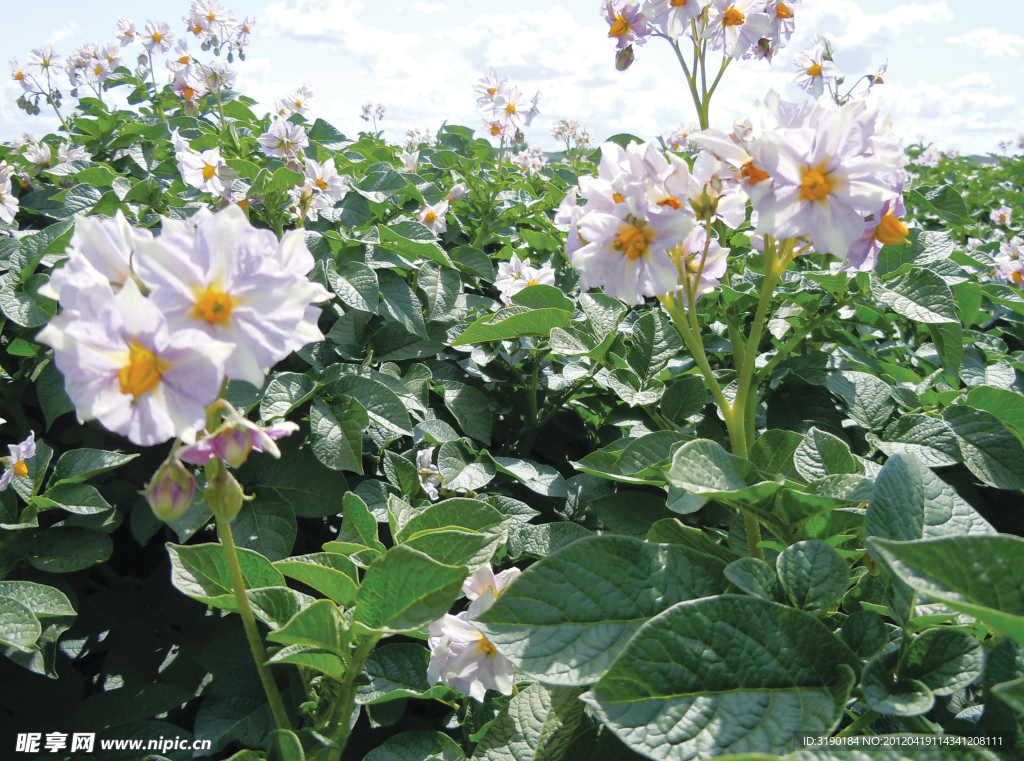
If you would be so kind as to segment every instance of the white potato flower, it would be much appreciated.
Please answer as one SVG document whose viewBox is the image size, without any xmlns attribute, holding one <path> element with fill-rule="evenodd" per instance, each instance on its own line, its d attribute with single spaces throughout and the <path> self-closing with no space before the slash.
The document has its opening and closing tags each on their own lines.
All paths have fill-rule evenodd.
<svg viewBox="0 0 1024 761">
<path fill-rule="evenodd" d="M 280 118 L 275 118 L 267 132 L 263 133 L 258 139 L 262 152 L 268 156 L 287 159 L 296 157 L 297 151 L 308 147 L 309 143 L 305 131 L 301 126 Z"/>
<path fill-rule="evenodd" d="M 765 0 L 712 0 L 709 6 L 709 21 L 703 36 L 710 40 L 714 50 L 723 49 L 726 55 L 739 59 L 764 36 L 769 32 L 770 20 L 765 10 Z"/>
<path fill-rule="evenodd" d="M 204 192 L 220 195 L 229 189 L 237 174 L 234 170 L 230 169 L 225 160 L 221 157 L 219 147 L 201 152 L 190 150 L 177 154 L 178 168 L 184 182 L 188 185 Z"/>
<path fill-rule="evenodd" d="M 168 52 L 173 44 L 174 40 L 174 36 L 166 22 L 157 22 L 149 20 L 142 32 L 138 33 L 138 39 L 149 53 L 153 55 L 158 55 Z"/>
<path fill-rule="evenodd" d="M 436 235 L 440 235 L 446 231 L 447 225 L 445 216 L 448 212 L 449 204 L 448 200 L 445 199 L 433 205 L 428 204 L 424 205 L 417 213 L 417 220 L 424 225 Z"/>
</svg>

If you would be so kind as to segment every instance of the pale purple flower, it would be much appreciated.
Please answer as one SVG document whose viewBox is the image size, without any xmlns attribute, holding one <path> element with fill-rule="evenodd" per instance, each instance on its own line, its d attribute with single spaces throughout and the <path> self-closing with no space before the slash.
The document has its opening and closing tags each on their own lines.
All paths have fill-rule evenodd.
<svg viewBox="0 0 1024 761">
<path fill-rule="evenodd" d="M 1012 219 L 1013 211 L 1011 207 L 1005 205 L 991 212 L 990 218 L 993 225 L 1008 225 Z"/>
<path fill-rule="evenodd" d="M 295 158 L 298 150 L 308 147 L 309 143 L 305 132 L 301 126 L 276 117 L 267 132 L 261 135 L 258 141 L 261 145 L 261 149 L 268 157 L 289 158 Z"/>
<path fill-rule="evenodd" d="M 769 19 L 769 29 L 768 34 L 777 50 L 786 46 L 795 30 L 795 11 L 801 4 L 803 0 L 768 0 L 766 9 Z"/>
<path fill-rule="evenodd" d="M 719 241 L 713 237 L 709 244 L 705 227 L 698 225 L 682 243 L 680 249 L 679 269 L 683 277 L 689 281 L 688 287 L 695 296 L 695 300 L 717 288 L 727 269 L 727 258 L 730 250 L 720 245 Z M 683 303 L 688 305 L 685 288 L 680 290 Z M 708 252 L 705 257 L 705 246 Z"/>
<path fill-rule="evenodd" d="M 179 455 L 182 461 L 197 465 L 204 465 L 216 456 L 232 467 L 238 468 L 245 462 L 252 451 L 268 453 L 278 460 L 281 453 L 275 442 L 298 431 L 299 427 L 296 423 L 288 421 L 279 421 L 267 427 L 263 427 L 245 418 L 226 405 L 222 405 L 228 410 L 226 421 L 209 437 L 201 439 L 192 445 L 180 450 Z"/>
<path fill-rule="evenodd" d="M 173 44 L 174 40 L 174 36 L 168 24 L 164 22 L 156 22 L 149 20 L 146 24 L 144 30 L 137 35 L 144 48 L 152 55 L 159 55 L 167 52 Z"/>
<path fill-rule="evenodd" d="M 885 201 L 880 211 L 865 223 L 864 235 L 850 246 L 847 264 L 841 269 L 853 272 L 865 272 L 872 271 L 877 263 L 878 254 L 883 245 L 899 245 L 904 242 L 908 230 L 900 221 L 906 214 L 903 195 L 903 175 L 899 172 L 895 172 L 887 178 L 887 182 L 892 190 L 897 193 L 896 197 Z"/>
<path fill-rule="evenodd" d="M 441 485 L 443 481 L 439 468 L 431 462 L 432 460 L 434 448 L 430 447 L 417 452 L 416 461 L 417 472 L 420 485 L 432 500 L 437 500 L 439 497 L 438 489 Z"/>
<path fill-rule="evenodd" d="M 191 149 L 178 153 L 176 157 L 179 171 L 184 182 L 188 185 L 204 192 L 219 195 L 223 193 L 231 184 L 237 176 L 237 172 L 227 166 L 226 160 L 221 157 L 219 148 L 213 148 L 200 153 Z"/>
<path fill-rule="evenodd" d="M 56 71 L 64 65 L 64 61 L 63 57 L 55 53 L 49 43 L 39 48 L 33 50 L 28 54 L 26 67 L 30 73 L 36 76 L 48 76 L 55 75 Z"/>
<path fill-rule="evenodd" d="M 19 200 L 13 193 L 11 179 L 5 179 L 0 184 L 0 220 L 13 224 L 16 215 L 19 209 Z"/>
<path fill-rule="evenodd" d="M 692 21 L 697 18 L 708 4 L 709 0 L 652 0 L 647 0 L 642 8 L 642 12 L 649 20 L 651 24 L 659 28 L 662 33 L 674 40 L 691 32 Z"/>
<path fill-rule="evenodd" d="M 631 45 L 642 45 L 647 42 L 651 34 L 647 17 L 641 10 L 638 0 L 604 0 L 601 9 L 601 13 L 609 28 L 608 36 L 616 40 L 616 49 L 621 50 Z"/>
<path fill-rule="evenodd" d="M 131 43 L 135 42 L 137 35 L 137 31 L 134 22 L 123 18 L 119 16 L 117 32 L 115 34 L 122 47 L 126 46 Z"/>
<path fill-rule="evenodd" d="M 418 221 L 429 229 L 436 235 L 441 235 L 447 230 L 446 216 L 449 206 L 448 200 L 445 199 L 433 205 L 425 204 L 417 213 L 417 217 Z"/>
<path fill-rule="evenodd" d="M 477 102 L 479 107 L 486 113 L 492 113 L 496 97 L 503 92 L 506 87 L 507 77 L 503 78 L 499 80 L 493 67 L 488 69 L 487 73 L 474 86 L 474 90 L 481 94 Z"/>
<path fill-rule="evenodd" d="M 403 171 L 409 173 L 414 173 L 418 167 L 419 157 L 419 151 L 404 151 L 399 154 L 399 158 L 402 162 L 403 166 Z"/>
<path fill-rule="evenodd" d="M 467 196 L 469 191 L 465 183 L 460 182 L 454 185 L 448 192 L 447 199 L 449 202 L 453 202 L 461 200 Z"/>
<path fill-rule="evenodd" d="M 712 0 L 709 9 L 709 20 L 703 36 L 710 40 L 713 50 L 723 49 L 726 55 L 738 59 L 769 32 L 770 20 L 765 10 L 765 0 Z"/>
<path fill-rule="evenodd" d="M 14 476 L 28 477 L 29 473 L 26 461 L 34 457 L 36 453 L 36 445 L 34 437 L 34 432 L 30 432 L 29 436 L 23 441 L 18 444 L 8 446 L 10 457 L 9 465 L 5 471 L 0 477 L 0 491 L 6 490 L 12 482 Z"/>
<path fill-rule="evenodd" d="M 826 57 L 825 45 L 817 44 L 796 55 L 794 59 L 794 64 L 797 72 L 794 80 L 798 86 L 818 99 L 824 94 L 826 87 L 831 85 L 842 75 L 840 71 L 830 59 Z"/>
<path fill-rule="evenodd" d="M 330 158 L 322 164 L 307 157 L 305 163 L 304 173 L 307 181 L 314 186 L 317 192 L 325 195 L 333 201 L 340 201 L 346 193 L 346 187 L 336 169 L 334 157 Z"/>
</svg>

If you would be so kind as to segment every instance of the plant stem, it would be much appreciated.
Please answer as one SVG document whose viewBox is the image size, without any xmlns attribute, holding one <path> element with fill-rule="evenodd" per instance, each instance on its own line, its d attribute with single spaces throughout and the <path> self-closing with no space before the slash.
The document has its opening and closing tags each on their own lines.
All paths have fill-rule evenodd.
<svg viewBox="0 0 1024 761">
<path fill-rule="evenodd" d="M 232 588 L 253 657 L 276 724 L 279 729 L 290 729 L 291 725 L 281 696 L 269 668 L 266 663 L 267 657 L 245 589 L 245 583 L 240 566 L 229 522 L 217 519 L 218 534 L 225 552 L 225 558 L 231 578 Z"/>
<path fill-rule="evenodd" d="M 837 736 L 842 737 L 850 736 L 858 734 L 868 727 L 877 719 L 882 715 L 872 710 L 868 710 L 847 727 L 839 732 Z"/>
<path fill-rule="evenodd" d="M 51 86 L 49 77 L 49 73 L 47 73 L 47 81 L 46 100 L 54 110 L 66 133 L 70 131 L 65 120 L 61 114 L 50 94 L 51 92 Z M 35 77 L 30 75 L 33 82 L 41 92 L 42 89 Z"/>
<path fill-rule="evenodd" d="M 351 665 L 346 669 L 341 686 L 341 692 L 338 700 L 332 708 L 327 731 L 338 747 L 332 748 L 327 757 L 327 761 L 340 761 L 351 732 L 351 723 L 352 713 L 355 707 L 355 696 L 356 690 L 354 682 L 361 673 L 368 657 L 379 640 L 381 635 L 371 635 L 360 641 L 353 656 Z"/>
<path fill-rule="evenodd" d="M 154 97 L 153 104 L 161 120 L 165 124 L 167 124 L 167 120 L 162 108 L 158 102 L 159 94 L 159 88 L 156 81 L 154 64 L 153 63 L 152 53 L 150 50 L 148 53 L 151 77 L 153 81 L 154 89 Z"/>
</svg>

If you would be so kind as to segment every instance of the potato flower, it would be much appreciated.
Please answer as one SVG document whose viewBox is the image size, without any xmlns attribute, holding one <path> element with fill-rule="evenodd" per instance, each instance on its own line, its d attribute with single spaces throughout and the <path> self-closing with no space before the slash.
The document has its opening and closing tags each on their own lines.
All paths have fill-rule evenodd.
<svg viewBox="0 0 1024 761">
<path fill-rule="evenodd" d="M 769 17 L 769 29 L 767 33 L 776 48 L 780 49 L 786 46 L 795 30 L 795 11 L 801 4 L 803 0 L 768 0 L 766 10 Z"/>
<path fill-rule="evenodd" d="M 64 64 L 64 60 L 62 56 L 57 55 L 53 50 L 49 43 L 39 48 L 33 50 L 28 54 L 26 68 L 33 76 L 49 76 L 56 75 L 57 70 L 61 68 Z"/>
<path fill-rule="evenodd" d="M 33 458 L 36 453 L 36 445 L 33 431 L 24 441 L 16 445 L 9 445 L 10 461 L 8 467 L 0 477 L 0 491 L 6 490 L 12 482 L 14 476 L 23 477 L 28 477 L 29 473 L 26 461 Z"/>
<path fill-rule="evenodd" d="M 158 55 L 168 52 L 173 44 L 174 40 L 174 36 L 168 24 L 164 22 L 156 22 L 149 20 L 142 32 L 138 33 L 138 39 L 146 50 L 152 55 Z"/>
<path fill-rule="evenodd" d="M 10 223 L 13 223 L 19 208 L 19 200 L 13 193 L 11 179 L 5 179 L 0 185 L 0 220 Z"/>
<path fill-rule="evenodd" d="M 794 80 L 799 87 L 819 99 L 824 93 L 826 86 L 833 84 L 842 74 L 830 58 L 826 57 L 826 49 L 824 45 L 818 44 L 807 49 L 795 56 L 794 63 L 797 73 Z"/>
<path fill-rule="evenodd" d="M 709 0 L 647 0 L 643 6 L 642 13 L 656 27 L 664 34 L 674 41 L 691 31 L 691 21 L 697 18 L 708 4 Z"/>
<path fill-rule="evenodd" d="M 499 80 L 493 67 L 488 69 L 484 77 L 479 80 L 473 89 L 482 95 L 477 102 L 481 109 L 489 114 L 493 109 L 496 97 L 505 90 L 508 78 L 506 77 Z"/>
<path fill-rule="evenodd" d="M 887 176 L 900 167 L 900 160 L 889 153 L 873 154 L 876 123 L 869 119 L 860 120 L 870 114 L 851 103 L 840 107 L 824 101 L 816 107 L 809 127 L 782 128 L 764 133 L 753 147 L 754 162 L 772 177 L 774 187 L 754 204 L 759 217 L 754 233 L 772 235 L 777 238 L 795 238 L 808 234 L 819 252 L 832 254 L 845 261 L 851 245 L 864 235 L 866 216 L 879 213 L 884 203 L 897 195 L 886 182 Z"/>
<path fill-rule="evenodd" d="M 132 279 L 98 311 L 94 319 L 54 319 L 37 335 L 37 340 L 53 348 L 55 364 L 65 377 L 65 390 L 74 404 L 80 422 L 96 419 L 109 430 L 125 436 L 140 446 L 152 446 L 177 437 L 189 444 L 206 422 L 205 408 L 217 398 L 224 379 L 225 363 L 236 347 L 192 329 L 170 330 L 165 316 L 154 302 L 144 297 Z"/>
<path fill-rule="evenodd" d="M 27 91 L 32 89 L 32 85 L 30 79 L 30 74 L 26 66 L 19 64 L 16 58 L 12 58 L 9 64 L 11 71 L 12 79 L 20 84 L 23 90 Z"/>
<path fill-rule="evenodd" d="M 120 41 L 120 45 L 123 47 L 136 41 L 137 35 L 137 31 L 134 22 L 127 20 L 119 16 L 117 31 L 115 34 L 116 38 Z"/>
<path fill-rule="evenodd" d="M 885 201 L 879 213 L 872 216 L 866 223 L 864 234 L 850 246 L 847 263 L 843 270 L 857 272 L 873 271 L 877 262 L 878 254 L 883 245 L 902 245 L 906 242 L 909 231 L 901 220 L 906 214 L 903 196 L 903 178 L 901 173 L 895 171 L 887 180 L 890 187 L 898 195 L 894 198 Z"/>
<path fill-rule="evenodd" d="M 993 225 L 1008 225 L 1012 219 L 1013 211 L 1011 207 L 1005 205 L 991 212 L 990 218 Z"/>
<path fill-rule="evenodd" d="M 488 689 L 510 696 L 513 686 L 513 670 L 511 662 L 501 655 L 472 623 L 473 619 L 493 605 L 496 599 L 519 574 L 519 570 L 514 568 L 495 575 L 488 564 L 467 578 L 462 589 L 472 601 L 468 610 L 455 615 L 447 614 L 430 625 L 428 643 L 431 653 L 427 674 L 429 684 L 440 683 L 482 702 Z"/>
<path fill-rule="evenodd" d="M 765 11 L 765 0 L 712 0 L 709 9 L 709 21 L 703 35 L 710 40 L 713 50 L 723 49 L 726 55 L 738 59 L 768 33 L 770 24 L 769 16 Z"/>
<path fill-rule="evenodd" d="M 616 40 L 616 49 L 621 50 L 633 44 L 642 45 L 646 43 L 650 37 L 651 31 L 648 25 L 648 17 L 641 11 L 638 0 L 604 0 L 601 13 L 609 27 L 608 36 Z"/>
<path fill-rule="evenodd" d="M 222 408 L 227 412 L 224 423 L 208 437 L 199 440 L 195 443 L 178 451 L 178 457 L 184 462 L 196 465 L 204 465 L 216 456 L 232 467 L 238 468 L 245 462 L 252 451 L 269 454 L 276 459 L 280 459 L 281 453 L 275 442 L 298 431 L 299 427 L 296 423 L 288 421 L 280 421 L 265 427 L 258 425 L 239 414 L 231 405 L 221 403 Z"/>
<path fill-rule="evenodd" d="M 225 365 L 228 378 L 243 380 L 260 387 L 268 370 L 275 364 L 308 343 L 324 340 L 316 324 L 321 311 L 310 304 L 330 298 L 326 290 L 306 277 L 315 263 L 304 243 L 302 230 L 289 231 L 279 243 L 273 232 L 253 227 L 236 204 L 198 222 L 195 235 L 167 234 L 138 243 L 136 266 L 140 278 L 151 290 L 151 299 L 163 310 L 172 329 L 196 329 L 215 339 L 236 345 Z"/>
<path fill-rule="evenodd" d="M 346 187 L 336 169 L 334 157 L 330 158 L 322 164 L 307 157 L 305 161 L 304 173 L 307 181 L 314 186 L 317 192 L 327 196 L 333 201 L 340 201 L 346 195 Z"/>
<path fill-rule="evenodd" d="M 446 216 L 450 203 L 445 199 L 433 205 L 428 204 L 424 205 L 417 213 L 417 220 L 424 225 L 436 235 L 440 235 L 447 230 Z"/>
<path fill-rule="evenodd" d="M 687 280 L 689 290 L 694 294 L 695 300 L 717 288 L 726 271 L 729 249 L 724 247 L 714 238 L 708 243 L 707 232 L 704 226 L 697 226 L 672 254 L 678 256 L 678 266 L 683 278 Z M 681 290 L 683 303 L 687 304 L 686 288 Z"/>
<path fill-rule="evenodd" d="M 439 467 L 432 463 L 434 447 L 430 447 L 417 452 L 416 464 L 419 483 L 422 489 L 427 493 L 431 500 L 436 500 L 440 497 L 438 489 L 443 482 Z"/>
<path fill-rule="evenodd" d="M 403 171 L 409 173 L 415 172 L 418 166 L 419 160 L 419 151 L 404 151 L 399 154 L 399 158 L 403 164 Z"/>
<path fill-rule="evenodd" d="M 518 87 L 514 86 L 500 91 L 494 98 L 493 119 L 511 129 L 520 129 L 530 125 L 539 112 L 538 103 L 542 93 L 538 91 L 532 99 L 527 98 Z"/>
<path fill-rule="evenodd" d="M 461 182 L 454 185 L 449 191 L 447 195 L 447 199 L 449 202 L 453 202 L 461 200 L 467 196 L 469 192 L 467 185 Z"/>
<path fill-rule="evenodd" d="M 237 175 L 235 171 L 229 168 L 225 160 L 221 157 L 219 148 L 214 148 L 200 153 L 190 149 L 177 154 L 178 168 L 184 182 L 188 185 L 204 192 L 220 195 L 229 188 Z"/>
<path fill-rule="evenodd" d="M 275 118 L 267 132 L 263 133 L 258 139 L 263 153 L 270 157 L 288 159 L 295 158 L 298 150 L 308 147 L 309 143 L 304 129 L 299 125 L 290 122 L 282 118 Z"/>
</svg>

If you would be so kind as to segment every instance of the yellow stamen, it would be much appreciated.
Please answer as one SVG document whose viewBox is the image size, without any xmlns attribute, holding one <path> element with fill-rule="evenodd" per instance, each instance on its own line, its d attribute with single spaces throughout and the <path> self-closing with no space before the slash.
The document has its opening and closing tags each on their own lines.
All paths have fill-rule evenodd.
<svg viewBox="0 0 1024 761">
<path fill-rule="evenodd" d="M 682 205 L 679 199 L 673 196 L 669 196 L 658 202 L 658 206 L 668 206 L 676 210 L 681 209 Z"/>
<path fill-rule="evenodd" d="M 14 74 L 13 78 L 17 81 L 25 80 L 24 79 L 24 73 L 20 71 L 18 71 Z"/>
<path fill-rule="evenodd" d="M 492 655 L 496 653 L 496 649 L 485 637 L 481 637 L 476 647 L 482 652 L 487 655 Z"/>
<path fill-rule="evenodd" d="M 655 236 L 654 231 L 648 228 L 643 228 L 633 225 L 620 228 L 620 232 L 613 244 L 614 249 L 625 254 L 629 260 L 634 261 L 643 256 L 647 251 L 651 242 Z"/>
<path fill-rule="evenodd" d="M 243 199 L 239 201 L 238 201 L 237 205 L 241 208 L 243 209 L 247 209 L 250 203 L 249 199 Z"/>
<path fill-rule="evenodd" d="M 152 36 L 152 41 L 155 42 L 159 42 L 163 39 L 163 35 L 159 32 L 155 32 Z"/>
<path fill-rule="evenodd" d="M 182 97 L 188 100 L 194 99 L 195 94 L 195 90 L 189 86 L 185 85 L 182 90 Z"/>
<path fill-rule="evenodd" d="M 901 245 L 906 243 L 906 238 L 909 232 L 908 228 L 898 219 L 891 214 L 886 214 L 882 219 L 875 231 L 875 239 L 886 245 Z"/>
<path fill-rule="evenodd" d="M 745 21 L 745 14 L 739 10 L 734 6 L 732 6 L 727 9 L 723 15 L 723 26 L 737 26 L 742 25 Z"/>
<path fill-rule="evenodd" d="M 490 87 L 492 88 L 488 88 L 487 93 L 492 96 L 496 94 L 498 88 L 494 87 Z"/>
<path fill-rule="evenodd" d="M 1019 271 L 1015 271 L 1011 274 L 1011 278 L 1014 283 L 1020 285 L 1024 279 L 1024 274 Z"/>
<path fill-rule="evenodd" d="M 609 37 L 622 37 L 628 34 L 632 31 L 631 25 L 626 20 L 622 14 L 616 16 L 609 32 Z"/>
<path fill-rule="evenodd" d="M 216 173 L 216 167 L 205 163 L 202 172 L 203 179 L 208 181 L 214 177 Z"/>
<path fill-rule="evenodd" d="M 189 64 L 190 60 L 190 56 L 186 55 L 178 59 L 178 63 L 185 65 Z"/>
<path fill-rule="evenodd" d="M 515 103 L 508 103 L 505 109 L 507 113 L 511 114 L 515 114 L 517 111 Z"/>
<path fill-rule="evenodd" d="M 428 211 L 425 215 L 424 220 L 427 224 L 433 224 L 437 219 L 436 213 L 432 211 Z"/>
<path fill-rule="evenodd" d="M 493 123 L 490 127 L 490 134 L 493 136 L 499 136 L 501 129 L 499 124 Z"/>
<path fill-rule="evenodd" d="M 530 279 L 527 283 L 527 286 L 536 285 L 540 284 L 538 280 L 534 279 Z"/>
<path fill-rule="evenodd" d="M 810 66 L 807 70 L 807 74 L 813 77 L 821 76 L 822 72 L 822 68 L 819 64 L 815 63 Z"/>
<path fill-rule="evenodd" d="M 14 475 L 21 477 L 27 477 L 29 474 L 28 468 L 24 460 L 19 460 L 13 464 L 12 469 Z"/>
<path fill-rule="evenodd" d="M 329 187 L 328 183 L 321 178 L 317 178 L 315 181 L 316 186 L 322 191 L 326 191 Z"/>
<path fill-rule="evenodd" d="M 782 19 L 788 19 L 793 17 L 792 10 L 784 3 L 779 3 L 776 9 L 776 14 L 777 18 Z"/>
<path fill-rule="evenodd" d="M 765 171 L 755 166 L 752 159 L 742 166 L 740 173 L 741 176 L 748 179 L 752 185 L 759 182 L 770 179 L 770 175 Z"/>
<path fill-rule="evenodd" d="M 624 202 L 625 199 L 623 195 L 618 193 L 613 193 L 613 199 L 616 204 Z"/>
<path fill-rule="evenodd" d="M 232 311 L 233 303 L 231 297 L 226 293 L 214 290 L 210 288 L 198 300 L 193 310 L 193 316 L 198 319 L 203 319 L 210 323 L 224 323 L 228 321 Z"/>
<path fill-rule="evenodd" d="M 682 7 L 687 4 L 688 0 L 670 0 L 671 6 L 676 7 Z"/>
<path fill-rule="evenodd" d="M 157 357 L 145 348 L 133 343 L 129 351 L 129 363 L 118 371 L 118 379 L 121 393 L 132 396 L 136 399 L 153 390 L 161 379 L 162 374 L 167 368 Z"/>
<path fill-rule="evenodd" d="M 818 201 L 828 196 L 831 191 L 831 187 L 827 177 L 817 170 L 811 169 L 806 172 L 803 177 L 801 193 L 804 199 L 811 201 Z"/>
</svg>

